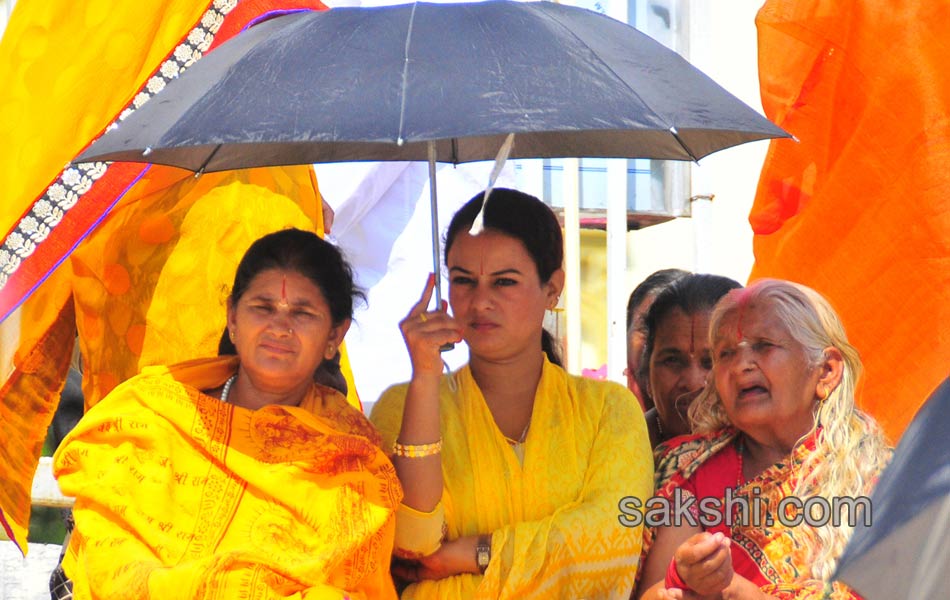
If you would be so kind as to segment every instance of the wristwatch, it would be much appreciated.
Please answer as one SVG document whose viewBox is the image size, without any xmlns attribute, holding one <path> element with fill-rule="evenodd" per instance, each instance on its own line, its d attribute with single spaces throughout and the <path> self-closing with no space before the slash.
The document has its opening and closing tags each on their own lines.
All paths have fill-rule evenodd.
<svg viewBox="0 0 950 600">
<path fill-rule="evenodd" d="M 480 535 L 477 541 L 475 550 L 476 554 L 476 563 L 481 574 L 485 572 L 489 564 L 491 556 L 491 535 Z"/>
</svg>

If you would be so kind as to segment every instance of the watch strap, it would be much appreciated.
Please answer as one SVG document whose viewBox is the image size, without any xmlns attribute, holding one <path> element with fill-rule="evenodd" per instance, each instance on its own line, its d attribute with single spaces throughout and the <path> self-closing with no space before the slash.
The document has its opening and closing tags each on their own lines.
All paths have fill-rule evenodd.
<svg viewBox="0 0 950 600">
<path fill-rule="evenodd" d="M 476 547 L 476 563 L 480 573 L 484 573 L 488 567 L 491 557 L 491 535 L 480 535 L 477 540 Z"/>
</svg>

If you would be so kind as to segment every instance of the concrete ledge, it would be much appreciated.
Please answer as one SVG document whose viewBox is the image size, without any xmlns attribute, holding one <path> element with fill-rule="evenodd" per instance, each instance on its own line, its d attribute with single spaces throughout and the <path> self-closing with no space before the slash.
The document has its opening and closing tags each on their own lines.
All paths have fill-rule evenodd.
<svg viewBox="0 0 950 600">
<path fill-rule="evenodd" d="M 72 506 L 74 502 L 73 498 L 63 496 L 53 475 L 52 470 L 52 457 L 41 457 L 37 470 L 34 476 L 32 487 L 32 502 L 34 506 L 45 506 L 63 508 L 68 508 Z"/>
<path fill-rule="evenodd" d="M 30 544 L 26 559 L 11 541 L 0 541 L 0 600 L 50 600 L 49 578 L 58 561 L 62 546 L 46 544 Z"/>
</svg>

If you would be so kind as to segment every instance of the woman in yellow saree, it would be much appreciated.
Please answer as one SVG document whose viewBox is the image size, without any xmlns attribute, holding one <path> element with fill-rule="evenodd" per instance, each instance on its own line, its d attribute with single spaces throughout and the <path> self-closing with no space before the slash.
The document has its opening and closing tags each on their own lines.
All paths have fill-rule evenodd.
<svg viewBox="0 0 950 600">
<path fill-rule="evenodd" d="M 74 598 L 395 598 L 389 571 L 395 509 L 401 498 L 400 484 L 372 426 L 337 390 L 313 383 L 319 367 L 334 357 L 350 323 L 355 289 L 350 270 L 337 249 L 310 232 L 290 229 L 265 236 L 253 244 L 240 263 L 229 300 L 220 357 L 195 360 L 169 367 L 150 367 L 118 387 L 88 412 L 56 452 L 54 469 L 63 493 L 75 497 L 75 529 L 62 567 L 74 584 Z"/>
<path fill-rule="evenodd" d="M 564 282 L 561 229 L 552 211 L 536 198 L 514 190 L 495 189 L 482 210 L 484 193 L 473 198 L 454 216 L 445 239 L 452 317 L 442 308 L 426 311 L 434 284 L 431 277 L 421 299 L 400 325 L 414 366 L 411 382 L 386 390 L 370 415 L 394 455 L 394 463 L 407 496 L 397 515 L 396 552 L 401 559 L 393 573 L 409 583 L 402 598 L 628 598 L 637 571 L 642 529 L 624 527 L 618 520 L 618 501 L 631 494 L 645 499 L 650 495 L 653 464 L 644 419 L 636 399 L 622 385 L 570 376 L 558 364 L 551 337 L 542 327 L 543 312 L 555 306 Z M 440 346 L 465 339 L 471 362 L 459 371 L 443 376 Z M 484 229 L 473 226 L 482 211 Z"/>
</svg>

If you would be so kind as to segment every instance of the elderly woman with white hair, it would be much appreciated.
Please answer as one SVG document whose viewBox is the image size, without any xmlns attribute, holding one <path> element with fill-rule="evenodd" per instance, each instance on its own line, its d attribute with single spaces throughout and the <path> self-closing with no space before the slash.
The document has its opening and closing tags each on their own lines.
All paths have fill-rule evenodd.
<svg viewBox="0 0 950 600">
<path fill-rule="evenodd" d="M 848 341 L 843 326 L 829 303 L 812 289 L 785 281 L 761 280 L 746 288 L 732 291 L 721 300 L 711 316 L 709 332 L 713 363 L 706 389 L 689 410 L 694 434 L 677 438 L 657 449 L 659 459 L 656 473 L 657 495 L 690 507 L 678 520 L 675 513 L 648 534 L 650 546 L 635 597 L 646 599 L 793 599 L 829 597 L 836 600 L 857 597 L 847 587 L 828 581 L 857 519 L 869 518 L 870 504 L 864 501 L 891 454 L 876 421 L 855 407 L 855 387 L 862 367 L 857 351 Z M 840 527 L 832 523 L 840 516 Z"/>
</svg>

